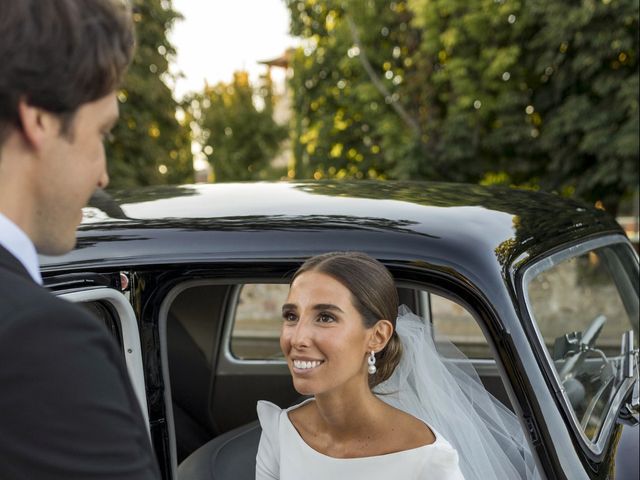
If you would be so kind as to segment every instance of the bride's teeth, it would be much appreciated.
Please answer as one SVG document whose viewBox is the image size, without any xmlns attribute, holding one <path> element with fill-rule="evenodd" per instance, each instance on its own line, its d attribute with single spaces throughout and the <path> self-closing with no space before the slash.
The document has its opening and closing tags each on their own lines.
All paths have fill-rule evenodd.
<svg viewBox="0 0 640 480">
<path fill-rule="evenodd" d="M 322 363 L 319 361 L 308 361 L 294 360 L 294 367 L 301 369 L 309 369 L 314 368 L 320 365 Z"/>
</svg>

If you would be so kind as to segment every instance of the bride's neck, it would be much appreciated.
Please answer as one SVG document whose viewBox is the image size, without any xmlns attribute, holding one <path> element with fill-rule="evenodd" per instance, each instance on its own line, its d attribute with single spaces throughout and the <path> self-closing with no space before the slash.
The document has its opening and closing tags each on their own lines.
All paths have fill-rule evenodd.
<svg viewBox="0 0 640 480">
<path fill-rule="evenodd" d="M 362 430 L 369 430 L 379 410 L 379 401 L 367 386 L 354 386 L 336 391 L 328 392 L 314 396 L 319 419 L 334 436 L 347 436 Z"/>
</svg>

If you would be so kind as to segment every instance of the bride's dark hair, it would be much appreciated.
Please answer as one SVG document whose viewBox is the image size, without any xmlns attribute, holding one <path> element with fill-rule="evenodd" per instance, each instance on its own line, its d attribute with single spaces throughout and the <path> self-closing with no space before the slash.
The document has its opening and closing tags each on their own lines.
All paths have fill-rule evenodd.
<svg viewBox="0 0 640 480">
<path fill-rule="evenodd" d="M 327 274 L 342 284 L 351 292 L 354 307 L 361 315 L 366 328 L 372 328 L 381 318 L 392 322 L 394 329 L 392 336 L 383 350 L 376 354 L 376 373 L 369 376 L 369 386 L 372 388 L 389 378 L 399 363 L 402 353 L 402 346 L 395 329 L 396 318 L 398 314 L 398 296 L 392 275 L 380 262 L 362 252 L 332 252 L 312 257 L 305 262 L 295 273 L 291 281 L 304 272 L 313 271 Z"/>
</svg>

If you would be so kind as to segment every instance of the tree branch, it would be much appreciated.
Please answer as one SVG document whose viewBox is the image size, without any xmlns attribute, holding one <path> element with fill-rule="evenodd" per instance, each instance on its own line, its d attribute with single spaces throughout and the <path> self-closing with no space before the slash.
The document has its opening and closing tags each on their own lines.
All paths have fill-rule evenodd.
<svg viewBox="0 0 640 480">
<path fill-rule="evenodd" d="M 404 122 L 414 133 L 419 139 L 421 136 L 421 129 L 417 120 L 411 116 L 397 100 L 395 100 L 381 79 L 377 75 L 368 59 L 366 52 L 360 40 L 359 34 L 355 23 L 349 14 L 345 12 L 345 17 L 350 29 L 354 45 L 358 48 L 360 52 L 358 56 L 364 69 L 374 86 L 391 106 Z"/>
</svg>

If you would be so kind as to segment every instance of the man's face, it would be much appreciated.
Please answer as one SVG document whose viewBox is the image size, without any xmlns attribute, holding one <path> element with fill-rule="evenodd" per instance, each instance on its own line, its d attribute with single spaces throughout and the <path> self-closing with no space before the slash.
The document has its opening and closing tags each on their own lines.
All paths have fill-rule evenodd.
<svg viewBox="0 0 640 480">
<path fill-rule="evenodd" d="M 118 118 L 118 107 L 115 91 L 95 101 L 84 104 L 76 111 L 68 132 L 49 135 L 42 149 L 42 159 L 37 180 L 37 207 L 34 237 L 33 241 L 39 253 L 50 255 L 59 255 L 67 252 L 75 246 L 76 238 L 76 229 L 82 218 L 82 209 L 96 189 L 106 187 L 108 180 L 103 142 Z"/>
</svg>

